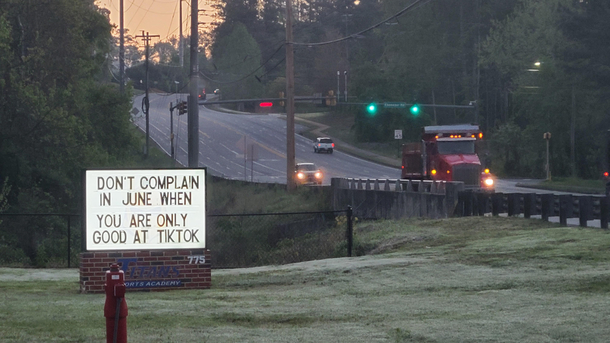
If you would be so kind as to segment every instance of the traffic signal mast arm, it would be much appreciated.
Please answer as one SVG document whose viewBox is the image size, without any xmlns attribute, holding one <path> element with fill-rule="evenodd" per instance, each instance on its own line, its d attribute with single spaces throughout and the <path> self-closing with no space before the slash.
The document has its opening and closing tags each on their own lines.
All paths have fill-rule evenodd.
<svg viewBox="0 0 610 343">
<path fill-rule="evenodd" d="M 286 98 L 259 98 L 255 99 L 244 99 L 226 100 L 210 101 L 202 102 L 200 103 L 205 105 L 224 104 L 229 104 L 236 103 L 251 102 L 256 103 L 267 102 L 271 102 L 278 103 L 282 101 L 286 101 Z M 295 102 L 301 101 L 305 101 L 320 100 L 322 101 L 327 99 L 327 97 L 321 97 L 299 96 L 295 96 L 294 99 Z"/>
</svg>

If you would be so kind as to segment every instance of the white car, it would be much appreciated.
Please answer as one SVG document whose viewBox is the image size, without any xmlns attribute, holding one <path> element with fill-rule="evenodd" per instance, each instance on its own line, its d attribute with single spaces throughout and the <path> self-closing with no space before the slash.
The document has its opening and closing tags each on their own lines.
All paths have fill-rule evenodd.
<svg viewBox="0 0 610 343">
<path fill-rule="evenodd" d="M 327 137 L 319 137 L 314 141 L 313 148 L 315 153 L 318 153 L 324 151 L 332 154 L 334 149 L 334 145 L 333 140 Z"/>
</svg>

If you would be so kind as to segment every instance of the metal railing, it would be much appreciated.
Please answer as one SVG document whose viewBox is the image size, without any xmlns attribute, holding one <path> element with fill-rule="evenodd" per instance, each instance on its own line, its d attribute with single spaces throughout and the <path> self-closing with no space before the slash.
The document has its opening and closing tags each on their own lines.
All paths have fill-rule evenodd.
<svg viewBox="0 0 610 343">
<path fill-rule="evenodd" d="M 610 202 L 607 196 L 578 196 L 567 194 L 563 195 L 524 193 L 496 193 L 468 192 L 458 192 L 458 202 L 455 212 L 456 216 L 473 216 L 491 214 L 495 216 L 505 212 L 508 216 L 517 216 L 522 215 L 526 218 L 540 215 L 542 220 L 548 221 L 550 217 L 559 217 L 560 224 L 567 225 L 567 218 L 578 218 L 580 226 L 586 227 L 589 220 L 600 220 L 600 227 L 607 230 L 610 211 L 609 206 Z"/>
</svg>

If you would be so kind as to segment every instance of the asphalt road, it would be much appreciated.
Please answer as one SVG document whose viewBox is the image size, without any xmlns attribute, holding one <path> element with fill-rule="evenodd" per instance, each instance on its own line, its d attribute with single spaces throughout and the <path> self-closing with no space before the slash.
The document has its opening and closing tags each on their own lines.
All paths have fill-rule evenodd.
<svg viewBox="0 0 610 343">
<path fill-rule="evenodd" d="M 286 183 L 286 122 L 279 115 L 245 114 L 233 114 L 215 111 L 200 105 L 199 110 L 199 167 L 207 167 L 208 173 L 226 178 L 259 182 Z M 333 154 L 317 154 L 313 152 L 313 142 L 297 133 L 295 141 L 296 162 L 314 162 L 325 174 L 323 184 L 329 185 L 332 177 L 395 179 L 400 176 L 400 170 L 371 162 L 335 150 Z M 169 155 L 171 150 L 170 145 L 170 125 L 169 104 L 178 100 L 186 100 L 187 94 L 170 95 L 150 93 L 150 132 L 151 146 L 155 143 Z M 569 193 L 536 189 L 534 185 L 542 180 L 504 179 L 496 181 L 496 192 L 509 193 L 544 193 L 565 194 Z M 175 154 L 177 162 L 183 166 L 188 164 L 187 149 L 187 115 L 178 116 L 174 113 L 173 130 L 175 137 Z M 134 117 L 134 123 L 145 132 L 146 121 L 141 112 Z M 599 220 L 589 221 L 588 226 L 599 227 Z M 578 225 L 578 219 L 568 219 L 568 225 Z M 139 106 L 143 96 L 137 96 L 134 101 Z M 558 222 L 559 217 L 551 217 L 549 221 Z M 296 133 L 305 129 L 297 124 Z M 531 187 L 520 187 L 527 184 Z"/>
<path fill-rule="evenodd" d="M 211 174 L 226 178 L 262 182 L 286 183 L 286 121 L 278 115 L 270 114 L 234 114 L 215 111 L 200 105 L 199 110 L 199 163 L 201 167 L 207 167 Z M 395 179 L 400 176 L 400 169 L 384 166 L 349 155 L 337 150 L 332 154 L 313 152 L 313 142 L 297 133 L 295 141 L 296 162 L 313 162 L 325 172 L 324 184 L 329 184 L 332 177 Z M 166 152 L 170 155 L 170 121 L 169 110 L 170 102 L 175 103 L 179 100 L 186 100 L 187 94 L 170 95 L 155 93 L 150 93 L 150 139 Z M 544 193 L 565 194 L 569 193 L 536 189 L 535 184 L 543 181 L 532 179 L 496 179 L 496 192 L 509 193 Z M 176 160 L 182 165 L 187 165 L 187 115 L 178 116 L 174 114 L 174 127 Z M 134 122 L 140 129 L 145 130 L 145 119 L 140 112 Z M 143 96 L 137 96 L 134 103 L 139 105 Z M 296 133 L 306 129 L 297 124 Z M 533 187 L 520 187 L 527 184 Z"/>
<path fill-rule="evenodd" d="M 286 121 L 278 115 L 248 114 L 234 114 L 215 111 L 200 105 L 199 110 L 199 167 L 207 167 L 209 173 L 226 178 L 261 182 L 286 183 Z M 397 178 L 400 174 L 400 169 L 377 164 L 337 151 L 332 154 L 313 152 L 313 141 L 296 134 L 295 149 L 297 162 L 313 162 L 324 172 L 324 184 L 330 184 L 331 177 L 380 178 Z M 150 93 L 149 125 L 150 139 L 170 155 L 170 125 L 169 104 L 180 99 L 186 100 L 186 94 L 170 95 Z M 175 155 L 178 162 L 183 165 L 187 165 L 187 115 L 178 116 L 174 114 Z M 133 122 L 144 131 L 146 121 L 141 112 Z M 142 95 L 133 100 L 138 106 L 141 102 Z M 305 129 L 297 125 L 296 133 Z"/>
</svg>

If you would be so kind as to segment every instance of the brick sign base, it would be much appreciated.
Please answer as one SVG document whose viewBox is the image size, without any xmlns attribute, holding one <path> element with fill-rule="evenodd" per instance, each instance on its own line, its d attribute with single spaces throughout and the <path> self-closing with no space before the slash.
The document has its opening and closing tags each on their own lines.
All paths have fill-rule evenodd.
<svg viewBox="0 0 610 343">
<path fill-rule="evenodd" d="M 162 291 L 178 289 L 206 289 L 211 287 L 211 258 L 209 249 L 199 249 L 195 250 L 126 251 L 114 252 L 86 252 L 80 254 L 80 293 L 104 293 L 105 274 L 112 263 L 119 263 L 120 268 L 125 271 L 125 282 L 127 286 L 127 291 Z"/>
</svg>

